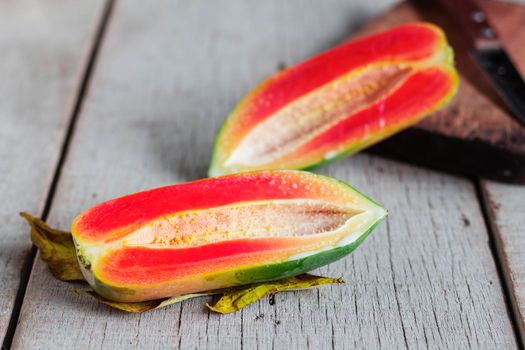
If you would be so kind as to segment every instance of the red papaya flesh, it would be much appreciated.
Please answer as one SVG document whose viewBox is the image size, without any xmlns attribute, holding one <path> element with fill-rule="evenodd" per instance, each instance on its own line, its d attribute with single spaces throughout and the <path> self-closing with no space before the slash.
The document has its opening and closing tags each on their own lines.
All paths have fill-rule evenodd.
<svg viewBox="0 0 525 350">
<path fill-rule="evenodd" d="M 386 214 L 385 209 L 346 184 L 330 178 L 306 172 L 278 170 L 238 174 L 207 179 L 155 189 L 125 196 L 99 204 L 79 215 L 72 224 L 72 232 L 82 273 L 95 291 L 107 299 L 125 302 L 143 301 L 295 276 L 342 258 L 356 248 Z"/>
<path fill-rule="evenodd" d="M 215 176 L 251 170 L 274 169 L 309 169 L 342 156 L 352 154 L 385 138 L 415 123 L 450 100 L 457 90 L 458 76 L 453 64 L 453 54 L 442 31 L 436 26 L 424 22 L 402 25 L 378 34 L 346 43 L 272 76 L 244 97 L 225 121 L 217 137 L 209 171 L 209 176 Z"/>
</svg>

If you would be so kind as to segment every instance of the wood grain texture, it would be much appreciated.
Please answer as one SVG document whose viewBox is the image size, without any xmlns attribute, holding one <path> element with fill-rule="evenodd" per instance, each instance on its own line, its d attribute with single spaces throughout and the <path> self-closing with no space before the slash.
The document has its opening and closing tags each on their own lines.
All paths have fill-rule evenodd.
<svg viewBox="0 0 525 350">
<path fill-rule="evenodd" d="M 520 186 L 503 184 L 489 181 L 482 181 L 481 184 L 489 215 L 492 224 L 492 228 L 496 243 L 497 250 L 510 291 L 510 296 L 522 342 L 525 341 L 525 186 Z"/>
<path fill-rule="evenodd" d="M 15 349 L 42 348 L 193 348 L 227 349 L 364 348 L 486 348 L 513 349 L 516 344 L 487 240 L 487 234 L 472 185 L 469 181 L 404 165 L 367 155 L 361 155 L 326 168 L 322 172 L 351 183 L 389 208 L 391 217 L 351 256 L 318 272 L 333 276 L 343 276 L 349 283 L 310 291 L 283 293 L 255 304 L 240 312 L 222 316 L 210 313 L 203 304 L 211 298 L 196 299 L 140 315 L 133 315 L 115 311 L 72 292 L 71 285 L 54 280 L 41 261 L 35 263 L 13 343 Z M 128 0 L 117 3 L 55 197 L 49 224 L 66 229 L 77 213 L 95 203 L 130 192 L 204 177 L 216 130 L 236 101 L 259 81 L 283 65 L 289 65 L 342 41 L 350 31 L 389 4 L 338 0 L 322 1 L 153 1 L 144 6 L 142 2 Z"/>
<path fill-rule="evenodd" d="M 481 185 L 495 240 L 498 253 L 510 291 L 510 296 L 522 341 L 525 345 L 525 186 L 519 186 L 507 185 L 486 180 L 482 180 Z M 510 36 L 509 30 L 513 23 L 508 23 L 500 26 L 503 34 L 513 38 L 513 42 L 506 42 L 508 51 L 513 55 L 516 68 L 525 76 L 525 59 L 518 58 L 525 58 L 525 31 L 521 30 L 516 34 Z M 521 12 L 509 18 L 522 21 L 515 23 L 523 23 L 525 19 L 525 1 L 521 1 Z M 511 16 L 504 12 L 504 8 L 500 7 L 498 16 Z M 525 135 L 525 127 L 521 130 Z"/>
<path fill-rule="evenodd" d="M 48 1 L 22 0 L 22 1 L 0 1 L 0 121 L 0 220 L 2 224 L 0 252 L 0 336 L 3 341 L 12 311 L 20 281 L 23 266 L 30 257 L 30 243 L 27 226 L 19 217 L 17 213 L 24 209 L 40 216 L 42 211 L 59 155 L 66 128 L 72 113 L 77 92 L 86 62 L 92 36 L 103 1 L 92 1 L 75 4 L 67 1 Z"/>
</svg>

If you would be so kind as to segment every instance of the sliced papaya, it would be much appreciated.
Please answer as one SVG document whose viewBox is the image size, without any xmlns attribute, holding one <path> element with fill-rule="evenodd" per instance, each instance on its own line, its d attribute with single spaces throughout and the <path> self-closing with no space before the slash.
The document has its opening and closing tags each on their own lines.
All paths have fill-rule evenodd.
<svg viewBox="0 0 525 350">
<path fill-rule="evenodd" d="M 207 179 L 140 192 L 101 203 L 79 215 L 72 224 L 72 233 L 82 274 L 94 290 L 107 299 L 124 302 L 144 301 L 295 276 L 337 260 L 353 251 L 386 214 L 385 209 L 344 183 L 324 176 L 298 171 L 277 170 L 245 173 Z"/>
<path fill-rule="evenodd" d="M 91 290 L 74 289 L 78 294 L 89 296 L 108 306 L 122 311 L 138 313 L 161 308 L 189 299 L 205 296 L 221 294 L 220 298 L 214 306 L 207 305 L 212 311 L 220 313 L 228 313 L 237 311 L 269 294 L 289 290 L 301 290 L 334 283 L 344 283 L 343 279 L 318 276 L 305 273 L 300 275 L 277 280 L 215 290 L 182 295 L 161 299 L 139 302 L 121 302 L 109 300 Z M 62 281 L 85 281 L 76 256 L 76 249 L 70 232 L 61 231 L 48 226 L 44 221 L 25 212 L 19 213 L 31 225 L 31 240 L 38 248 L 42 259 L 48 266 L 54 277 Z"/>
<path fill-rule="evenodd" d="M 378 34 L 346 43 L 272 76 L 244 97 L 225 121 L 217 137 L 209 171 L 210 177 L 244 171 L 268 169 L 310 169 L 342 156 L 352 154 L 385 138 L 415 123 L 450 100 L 457 90 L 458 75 L 453 65 L 453 53 L 441 29 L 431 24 L 423 23 L 415 23 L 402 25 Z"/>
</svg>

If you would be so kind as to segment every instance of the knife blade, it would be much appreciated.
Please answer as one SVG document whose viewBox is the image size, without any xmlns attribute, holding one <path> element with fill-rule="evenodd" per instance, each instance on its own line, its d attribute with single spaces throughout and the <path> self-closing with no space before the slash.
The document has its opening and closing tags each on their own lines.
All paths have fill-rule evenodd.
<svg viewBox="0 0 525 350">
<path fill-rule="evenodd" d="M 519 122 L 525 127 L 525 82 L 503 49 L 498 50 L 472 50 L 471 53 L 487 74 L 491 80 L 508 107 Z"/>
<path fill-rule="evenodd" d="M 497 32 L 490 23 L 486 12 L 481 9 L 474 0 L 438 0 L 452 17 L 454 17 L 463 30 L 462 31 L 470 47 L 470 54 L 483 70 L 486 74 L 516 120 L 525 126 L 525 82 L 513 63 L 503 48 Z"/>
</svg>

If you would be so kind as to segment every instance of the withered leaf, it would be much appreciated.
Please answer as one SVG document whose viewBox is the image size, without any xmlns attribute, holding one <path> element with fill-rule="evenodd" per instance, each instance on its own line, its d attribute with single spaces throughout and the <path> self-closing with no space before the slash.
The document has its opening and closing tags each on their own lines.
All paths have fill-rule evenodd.
<svg viewBox="0 0 525 350">
<path fill-rule="evenodd" d="M 226 291 L 218 302 L 214 306 L 206 305 L 213 311 L 224 314 L 234 312 L 239 310 L 269 294 L 289 290 L 299 290 L 311 288 L 317 286 L 335 283 L 345 283 L 341 278 L 331 278 L 311 275 L 309 274 L 303 274 L 298 276 L 263 283 L 250 286 L 240 289 Z"/>
<path fill-rule="evenodd" d="M 195 293 L 178 296 L 166 299 L 162 299 L 149 301 L 139 302 L 118 302 L 109 300 L 104 298 L 93 291 L 85 291 L 77 290 L 78 294 L 90 296 L 103 303 L 115 309 L 131 313 L 141 313 L 147 311 L 164 307 L 192 298 L 216 294 L 221 292 L 209 292 Z"/>
<path fill-rule="evenodd" d="M 31 225 L 31 240 L 39 249 L 42 260 L 46 262 L 54 277 L 62 281 L 66 281 L 85 280 L 83 276 L 77 261 L 75 247 L 70 232 L 62 231 L 49 227 L 44 221 L 25 212 L 19 213 Z"/>
</svg>

